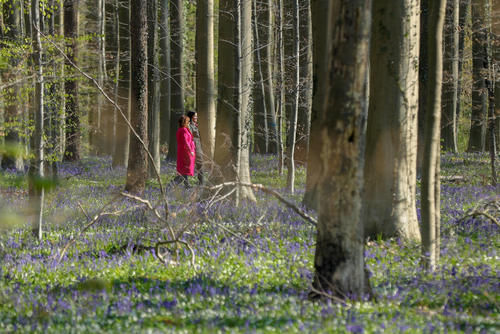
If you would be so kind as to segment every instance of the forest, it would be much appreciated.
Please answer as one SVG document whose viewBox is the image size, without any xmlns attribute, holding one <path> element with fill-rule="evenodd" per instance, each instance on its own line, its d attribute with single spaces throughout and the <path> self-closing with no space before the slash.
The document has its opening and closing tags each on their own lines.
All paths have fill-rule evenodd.
<svg viewBox="0 0 500 334">
<path fill-rule="evenodd" d="M 498 180 L 500 133 L 500 0 L 0 0 L 0 333 L 496 333 L 500 332 L 500 186 Z M 179 171 L 184 152 L 180 129 L 191 136 L 190 172 Z"/>
</svg>

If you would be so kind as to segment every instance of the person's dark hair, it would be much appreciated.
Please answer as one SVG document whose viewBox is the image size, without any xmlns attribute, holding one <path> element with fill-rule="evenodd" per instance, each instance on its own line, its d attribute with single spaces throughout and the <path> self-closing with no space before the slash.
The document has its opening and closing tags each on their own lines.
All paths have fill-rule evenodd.
<svg viewBox="0 0 500 334">
<path fill-rule="evenodd" d="M 189 124 L 190 120 L 188 116 L 182 115 L 179 119 L 178 121 L 179 127 L 187 127 Z"/>
<path fill-rule="evenodd" d="M 193 117 L 196 113 L 196 112 L 191 110 L 187 112 L 187 118 L 188 116 L 191 122 L 193 118 Z"/>
</svg>

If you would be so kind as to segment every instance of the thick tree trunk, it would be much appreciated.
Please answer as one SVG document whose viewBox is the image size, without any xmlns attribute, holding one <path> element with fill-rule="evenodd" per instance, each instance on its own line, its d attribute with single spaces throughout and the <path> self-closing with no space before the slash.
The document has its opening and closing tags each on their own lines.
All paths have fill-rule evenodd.
<svg viewBox="0 0 500 334">
<path fill-rule="evenodd" d="M 310 209 L 317 209 L 318 205 L 318 195 L 319 179 L 322 172 L 322 166 L 320 161 L 320 157 L 322 150 L 323 141 L 317 134 L 321 125 L 319 116 L 322 109 L 323 111 L 327 93 L 326 86 L 320 83 L 324 82 L 328 79 L 327 75 L 328 67 L 327 60 L 324 56 L 328 50 L 329 44 L 331 40 L 330 31 L 324 29 L 328 23 L 328 4 L 320 0 L 311 0 L 312 24 L 313 48 L 313 100 L 311 116 L 311 134 L 309 142 L 307 166 L 306 179 L 306 188 L 303 200 L 303 204 Z"/>
<path fill-rule="evenodd" d="M 239 16 L 235 0 L 220 0 L 219 5 L 219 28 L 218 57 L 218 95 L 214 160 L 219 169 L 215 171 L 212 177 L 212 182 L 216 184 L 225 181 L 223 180 L 233 181 L 237 180 L 238 170 L 238 152 L 240 144 L 239 132 L 240 122 L 240 98 L 239 93 L 240 79 L 239 50 L 239 40 L 238 21 L 236 20 Z"/>
<path fill-rule="evenodd" d="M 418 92 L 418 66 L 419 36 L 419 0 L 406 0 L 390 5 L 381 1 L 375 1 L 373 7 L 373 26 L 371 46 L 370 79 L 370 109 L 368 118 L 365 178 L 365 190 L 363 198 L 363 218 L 365 229 L 365 236 L 374 238 L 380 235 L 387 237 L 398 236 L 407 239 L 421 240 L 416 211 L 416 171 Z"/>
<path fill-rule="evenodd" d="M 215 147 L 215 127 L 216 115 L 215 102 L 216 96 L 215 87 L 214 64 L 214 4 L 213 0 L 198 0 L 196 16 L 196 49 L 195 53 L 196 61 L 196 103 L 200 129 L 201 141 L 203 148 L 204 160 L 211 161 Z"/>
<path fill-rule="evenodd" d="M 148 132 L 149 150 L 153 157 L 154 165 L 149 161 L 149 176 L 155 176 L 155 165 L 158 172 L 160 169 L 160 103 L 159 99 L 160 95 L 160 84 L 158 52 L 158 4 L 157 0 L 148 0 L 148 41 L 147 43 L 148 51 Z"/>
<path fill-rule="evenodd" d="M 300 48 L 299 19 L 299 6 L 297 0 L 285 0 L 285 22 L 284 37 L 285 45 L 284 53 L 286 61 L 285 64 L 285 103 L 287 130 L 287 142 L 286 149 L 287 155 L 286 159 L 287 171 L 287 189 L 290 193 L 294 193 L 295 173 L 295 161 L 294 156 L 296 140 L 298 112 L 299 90 L 299 56 Z"/>
<path fill-rule="evenodd" d="M 119 40 L 120 58 L 119 56 L 120 68 L 117 97 L 120 107 L 130 121 L 131 107 L 130 84 L 130 37 L 129 25 L 130 19 L 130 8 L 127 0 L 120 0 L 118 9 L 119 21 L 119 33 L 117 37 Z M 116 134 L 112 163 L 113 167 L 122 166 L 127 166 L 129 158 L 130 134 L 129 128 L 121 115 L 117 115 Z"/>
<path fill-rule="evenodd" d="M 298 107 L 297 134 L 294 157 L 296 162 L 303 164 L 307 161 L 307 154 L 309 143 L 312 100 L 312 42 L 311 15 L 310 0 L 305 1 L 300 1 L 299 28 L 300 48 L 299 55 L 300 59 L 299 76 L 299 98 Z"/>
<path fill-rule="evenodd" d="M 324 144 L 320 160 L 323 167 L 319 184 L 319 212 L 317 242 L 315 257 L 315 275 L 313 285 L 316 291 L 313 295 L 320 296 L 322 292 L 344 299 L 359 299 L 369 292 L 369 281 L 365 274 L 364 257 L 363 225 L 361 219 L 361 192 L 363 184 L 363 173 L 366 117 L 367 109 L 367 75 L 369 54 L 371 0 L 338 0 L 330 2 L 328 10 L 329 19 L 325 30 L 330 32 L 331 48 L 322 45 L 329 66 L 328 81 L 318 81 L 320 91 L 328 91 L 327 95 L 315 95 L 315 99 L 324 96 L 325 100 L 317 104 L 325 106 L 319 112 L 320 126 L 318 132 L 312 135 L 320 137 Z M 313 13 L 313 22 L 317 19 Z M 324 39 L 315 42 L 324 43 Z"/>
<path fill-rule="evenodd" d="M 36 74 L 34 109 L 35 119 L 35 130 L 31 139 L 31 147 L 33 155 L 30 164 L 29 172 L 30 198 L 33 212 L 32 231 L 41 241 L 42 237 L 43 228 L 42 224 L 43 220 L 43 214 L 44 190 L 41 184 L 41 179 L 44 175 L 44 82 L 43 73 L 42 50 L 40 35 L 40 5 L 38 0 L 32 0 L 31 5 L 31 10 L 33 22 L 32 35 L 32 42 L 33 50 L 32 59 Z"/>
<path fill-rule="evenodd" d="M 135 135 L 132 135 L 130 141 L 129 157 L 125 190 L 131 193 L 138 194 L 142 194 L 145 188 L 145 184 L 147 176 L 148 157 L 146 151 L 148 144 L 147 132 L 148 116 L 148 89 L 147 85 L 148 81 L 147 68 L 148 63 L 147 50 L 147 3 L 141 0 L 130 0 L 130 10 L 134 15 L 134 19 L 130 21 L 131 45 L 131 101 L 132 105 L 131 118 L 131 122 L 132 126 L 139 138 Z"/>
<path fill-rule="evenodd" d="M 20 96 L 20 84 L 14 84 L 11 89 L 6 91 L 4 102 L 4 121 L 8 127 L 5 132 L 4 141 L 6 145 L 18 146 L 21 151 L 22 141 L 20 135 L 21 129 L 14 124 L 20 124 L 22 120 L 22 109 L 19 102 Z M 21 17 L 20 0 L 11 0 L 4 4 L 6 16 L 5 23 L 8 30 L 5 35 L 10 42 L 17 42 L 21 35 Z M 1 163 L 3 169 L 12 169 L 23 170 L 24 164 L 20 153 L 14 156 L 3 155 Z M 19 60 L 12 59 L 11 63 L 12 69 L 17 66 Z M 7 80 L 18 81 L 17 75 L 11 75 Z"/>
<path fill-rule="evenodd" d="M 487 31 L 485 10 L 486 0 L 472 0 L 472 44 L 473 66 L 472 108 L 471 113 L 471 119 L 470 134 L 467 151 L 474 152 L 484 151 L 485 147 L 486 124 L 487 112 L 487 93 L 484 80 L 487 75 L 487 63 L 488 65 L 485 43 L 487 43 Z"/>
<path fill-rule="evenodd" d="M 160 144 L 169 147 L 176 144 L 175 142 L 171 143 L 169 142 L 170 134 L 171 122 L 176 123 L 176 119 L 171 119 L 171 102 L 170 59 L 170 38 L 169 15 L 169 0 L 160 0 L 161 9 L 160 28 L 160 70 L 161 74 L 160 91 L 160 125 L 161 123 L 160 132 Z"/>
<path fill-rule="evenodd" d="M 443 111 L 441 121 L 441 130 L 443 149 L 452 152 L 457 152 L 458 149 L 457 144 L 456 130 L 457 126 L 456 111 L 459 96 L 458 91 L 458 74 L 459 32 L 458 28 L 459 24 L 459 0 L 449 0 L 447 4 L 445 20 L 445 30 L 444 41 L 445 41 L 443 65 L 444 69 L 443 86 Z"/>
<path fill-rule="evenodd" d="M 80 160 L 81 152 L 81 143 L 80 112 L 78 102 L 78 82 L 74 70 L 70 70 L 66 77 L 65 85 L 66 104 L 65 102 L 66 116 L 66 146 L 64 154 L 64 160 L 69 161 L 76 161 Z M 66 46 L 69 51 L 68 54 L 70 61 L 66 61 L 67 69 L 71 68 L 70 62 L 77 63 L 78 47 L 78 0 L 64 1 L 64 35 L 68 41 Z"/>
<path fill-rule="evenodd" d="M 183 58 L 184 51 L 183 40 L 184 27 L 183 6 L 183 0 L 172 0 L 170 3 L 171 51 L 170 57 L 171 71 L 171 115 L 170 142 L 168 156 L 170 159 L 175 160 L 177 155 L 177 150 L 176 139 L 177 121 L 184 112 L 184 81 Z"/>
<path fill-rule="evenodd" d="M 424 153 L 422 177 L 422 191 L 421 200 L 422 206 L 421 210 L 422 218 L 422 252 L 424 260 L 424 264 L 430 269 L 434 269 L 439 260 L 440 202 L 440 182 L 439 178 L 440 156 L 440 131 L 442 72 L 443 68 L 442 39 L 442 35 L 444 23 L 446 0 L 437 0 L 431 2 L 429 14 L 427 45 L 428 49 L 428 57 L 429 73 L 427 89 L 427 109 L 424 140 Z"/>
</svg>

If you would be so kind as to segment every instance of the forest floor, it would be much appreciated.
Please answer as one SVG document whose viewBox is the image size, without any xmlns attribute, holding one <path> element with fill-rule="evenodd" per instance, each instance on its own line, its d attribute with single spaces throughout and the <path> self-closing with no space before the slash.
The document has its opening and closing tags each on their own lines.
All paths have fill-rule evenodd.
<svg viewBox="0 0 500 334">
<path fill-rule="evenodd" d="M 168 188 L 169 223 L 175 231 L 186 230 L 182 237 L 193 251 L 195 257 L 184 244 L 160 248 L 166 264 L 160 262 L 153 247 L 157 241 L 168 239 L 168 229 L 150 210 L 136 200 L 119 196 L 124 186 L 126 170 L 122 168 L 113 169 L 109 158 L 87 158 L 77 164 L 61 164 L 59 184 L 45 195 L 45 232 L 42 242 L 32 237 L 26 213 L 28 207 L 27 186 L 23 173 L 0 172 L 0 333 L 83 333 L 200 333 L 225 332 L 330 333 L 335 332 L 374 333 L 399 332 L 418 333 L 463 332 L 498 333 L 500 329 L 500 228 L 484 215 L 464 217 L 474 209 L 486 209 L 498 220 L 499 190 L 489 186 L 489 161 L 486 155 L 470 154 L 442 156 L 441 219 L 441 258 L 438 269 L 430 274 L 421 268 L 419 245 L 398 240 L 369 240 L 366 245 L 365 258 L 375 299 L 356 302 L 309 301 L 307 297 L 312 279 L 316 229 L 273 197 L 259 192 L 256 204 L 244 204 L 237 208 L 227 200 L 199 201 L 199 188 L 184 189 Z M 274 156 L 252 156 L 251 181 L 273 188 L 299 205 L 304 192 L 305 170 L 298 167 L 296 194 L 285 193 L 285 177 L 277 174 Z M 154 179 L 148 183 L 144 196 L 163 214 L 158 184 Z M 78 234 L 106 204 L 105 212 L 116 212 L 100 219 L 84 233 Z M 173 164 L 162 166 L 162 181 L 168 183 L 174 176 Z M 75 242 L 58 261 L 62 250 L 73 237 Z"/>
</svg>

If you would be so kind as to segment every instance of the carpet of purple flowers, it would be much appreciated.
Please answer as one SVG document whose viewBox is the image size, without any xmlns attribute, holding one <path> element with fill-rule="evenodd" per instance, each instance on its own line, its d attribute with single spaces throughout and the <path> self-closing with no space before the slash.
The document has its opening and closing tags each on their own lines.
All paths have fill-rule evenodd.
<svg viewBox="0 0 500 334">
<path fill-rule="evenodd" d="M 185 248 L 170 247 L 169 264 L 162 265 L 151 246 L 158 240 L 167 238 L 166 231 L 151 212 L 124 198 L 113 200 L 109 206 L 124 211 L 122 215 L 105 217 L 80 237 L 59 262 L 57 256 L 66 243 L 107 203 L 124 187 L 125 169 L 112 169 L 110 160 L 103 158 L 86 159 L 79 164 L 63 164 L 60 168 L 61 182 L 45 196 L 45 233 L 42 242 L 33 238 L 23 213 L 27 205 L 26 185 L 22 175 L 11 172 L 0 173 L 0 333 L 30 332 L 51 333 L 276 332 L 374 333 L 399 332 L 417 333 L 466 332 L 492 333 L 500 331 L 500 307 L 499 228 L 486 218 L 478 217 L 460 220 L 467 210 L 481 200 L 499 198 L 496 189 L 486 184 L 488 160 L 484 155 L 443 155 L 442 172 L 444 176 L 461 175 L 458 181 L 443 181 L 441 202 L 442 232 L 440 268 L 431 274 L 421 269 L 419 245 L 395 240 L 368 240 L 365 255 L 375 300 L 352 303 L 312 302 L 306 299 L 312 277 L 315 240 L 315 229 L 274 198 L 259 193 L 257 204 L 235 208 L 229 201 L 219 201 L 209 207 L 196 200 L 196 186 L 189 190 L 168 188 L 170 222 L 174 228 L 190 224 L 183 237 L 192 247 L 196 256 L 194 268 L 190 262 L 191 255 Z M 272 156 L 254 156 L 252 160 L 252 180 L 279 190 L 284 195 L 284 178 L 277 175 Z M 297 193 L 286 196 L 299 204 L 304 190 L 305 170 L 298 168 Z M 155 203 L 160 196 L 157 183 L 150 180 L 144 197 Z M 173 165 L 164 165 L 162 171 L 163 182 L 168 182 L 174 175 Z"/>
</svg>

